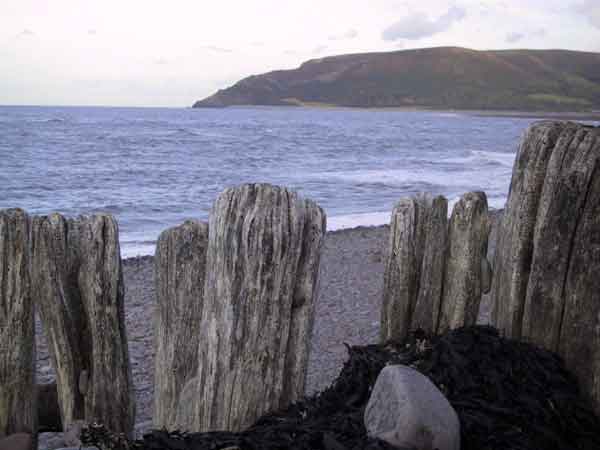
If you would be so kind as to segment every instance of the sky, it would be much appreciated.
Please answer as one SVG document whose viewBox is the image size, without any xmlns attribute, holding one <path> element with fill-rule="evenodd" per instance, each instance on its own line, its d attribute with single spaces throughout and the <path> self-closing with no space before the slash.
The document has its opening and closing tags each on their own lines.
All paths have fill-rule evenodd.
<svg viewBox="0 0 600 450">
<path fill-rule="evenodd" d="M 454 1 L 432 0 L 168 0 L 0 0 L 0 105 L 87 105 L 184 107 L 247 76 L 278 69 L 292 69 L 309 59 L 338 54 L 444 46 L 461 46 L 480 50 L 514 48 L 556 48 L 600 52 L 600 0 L 458 0 Z"/>
</svg>

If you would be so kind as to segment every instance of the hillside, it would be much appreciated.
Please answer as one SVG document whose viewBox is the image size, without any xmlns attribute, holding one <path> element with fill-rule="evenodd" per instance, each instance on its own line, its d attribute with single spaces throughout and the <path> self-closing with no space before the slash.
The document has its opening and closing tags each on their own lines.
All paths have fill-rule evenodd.
<svg viewBox="0 0 600 450">
<path fill-rule="evenodd" d="M 286 105 L 319 104 L 355 107 L 412 107 L 456 109 L 587 111 L 600 109 L 600 53 L 593 53 L 559 50 L 518 50 L 478 51 L 462 48 L 443 47 L 392 52 L 343 55 L 309 60 L 296 69 L 275 71 L 242 79 L 234 85 L 194 104 L 194 107 L 220 107 L 234 105 Z"/>
</svg>

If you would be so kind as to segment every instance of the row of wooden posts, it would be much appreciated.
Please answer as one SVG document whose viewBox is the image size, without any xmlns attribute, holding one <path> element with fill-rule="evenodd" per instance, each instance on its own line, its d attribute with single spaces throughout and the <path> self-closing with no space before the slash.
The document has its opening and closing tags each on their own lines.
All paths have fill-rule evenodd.
<svg viewBox="0 0 600 450">
<path fill-rule="evenodd" d="M 381 321 L 381 339 L 401 340 L 414 327 L 436 332 L 476 323 L 482 293 L 491 289 L 493 306 L 492 321 L 507 337 L 522 338 L 560 353 L 576 375 L 587 397 L 600 412 L 600 276 L 600 139 L 598 129 L 566 123 L 541 122 L 528 130 L 517 154 L 508 202 L 498 233 L 493 275 L 487 256 L 489 223 L 486 194 L 466 193 L 454 207 L 449 220 L 447 199 L 424 194 L 401 200 L 392 212 Z M 259 183 L 226 190 L 216 200 L 207 223 L 190 221 L 160 234 L 155 258 L 157 286 L 154 426 L 199 431 L 245 428 L 267 410 L 282 408 L 303 396 L 318 285 L 320 251 L 326 228 L 325 214 L 319 206 L 283 188 Z M 35 375 L 34 304 L 40 315 L 55 370 L 62 427 L 79 420 L 102 422 L 114 431 L 131 434 L 136 416 L 124 318 L 124 293 L 117 224 L 110 215 L 97 215 L 68 220 L 57 214 L 31 218 L 21 210 L 0 210 L 0 435 L 23 431 L 36 433 L 37 417 Z"/>
</svg>

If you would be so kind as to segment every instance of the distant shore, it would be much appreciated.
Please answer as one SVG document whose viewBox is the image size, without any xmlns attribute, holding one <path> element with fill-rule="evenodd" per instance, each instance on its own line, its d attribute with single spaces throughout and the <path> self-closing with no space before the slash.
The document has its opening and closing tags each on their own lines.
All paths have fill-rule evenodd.
<svg viewBox="0 0 600 450">
<path fill-rule="evenodd" d="M 600 122 L 600 111 L 583 112 L 579 111 L 531 111 L 509 110 L 487 110 L 455 109 L 432 108 L 423 106 L 404 106 L 382 107 L 347 106 L 317 102 L 303 102 L 298 100 L 292 101 L 286 105 L 255 105 L 249 104 L 218 107 L 193 107 L 196 109 L 206 109 L 247 108 L 300 108 L 326 110 L 348 110 L 382 112 L 425 112 L 445 114 L 451 114 L 482 117 L 495 117 L 545 119 L 565 120 L 594 121 Z"/>
</svg>

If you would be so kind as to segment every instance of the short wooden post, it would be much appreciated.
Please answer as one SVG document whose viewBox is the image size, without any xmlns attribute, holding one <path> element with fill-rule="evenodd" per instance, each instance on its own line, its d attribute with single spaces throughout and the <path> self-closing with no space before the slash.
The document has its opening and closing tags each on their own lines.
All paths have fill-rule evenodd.
<svg viewBox="0 0 600 450">
<path fill-rule="evenodd" d="M 466 325 L 474 325 L 477 320 L 482 293 L 484 292 L 482 268 L 487 260 L 487 252 L 489 229 L 488 208 L 486 195 L 482 192 L 470 192 L 463 195 L 455 205 L 449 223 L 448 243 L 445 266 L 442 305 L 438 329 L 439 333 Z"/>
<path fill-rule="evenodd" d="M 157 300 L 155 332 L 156 336 L 154 409 L 153 418 L 154 427 L 159 428 L 189 430 L 193 425 L 192 416 L 182 416 L 177 420 L 178 407 L 191 403 L 189 399 L 180 402 L 180 395 L 187 382 L 197 375 L 198 361 L 198 352 L 206 267 L 206 255 L 208 240 L 208 224 L 196 221 L 187 221 L 183 224 L 164 231 L 158 239 L 155 257 L 155 273 Z"/>
<path fill-rule="evenodd" d="M 428 194 L 420 194 L 414 197 L 401 199 L 395 207 L 392 213 L 390 235 L 390 251 L 386 262 L 381 322 L 381 340 L 402 340 L 410 330 L 420 327 L 432 332 L 436 330 L 438 325 L 442 288 L 447 232 L 447 201 L 442 195 L 434 198 Z"/>
</svg>

